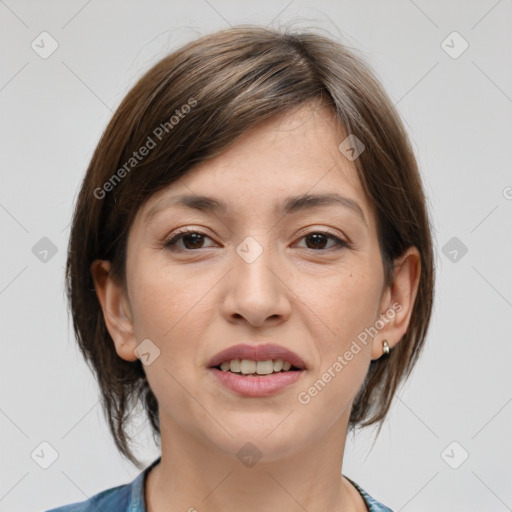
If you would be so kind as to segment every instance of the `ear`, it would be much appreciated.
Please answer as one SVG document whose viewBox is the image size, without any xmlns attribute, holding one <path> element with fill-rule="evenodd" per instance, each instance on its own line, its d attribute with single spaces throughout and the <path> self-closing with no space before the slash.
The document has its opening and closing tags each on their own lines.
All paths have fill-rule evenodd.
<svg viewBox="0 0 512 512">
<path fill-rule="evenodd" d="M 137 345 L 133 328 L 133 319 L 127 295 L 123 286 L 115 281 L 111 274 L 111 262 L 104 260 L 95 260 L 91 265 L 90 271 L 92 275 L 97 296 L 102 308 L 104 320 L 107 328 L 114 342 L 117 354 L 123 359 L 129 361 L 135 361 L 137 357 L 134 352 Z"/>
<path fill-rule="evenodd" d="M 373 340 L 371 354 L 372 361 L 379 358 L 383 355 L 383 341 L 387 339 L 390 349 L 400 342 L 407 330 L 417 294 L 421 271 L 421 258 L 417 247 L 409 247 L 404 254 L 395 260 L 395 268 L 393 281 L 383 292 L 380 305 L 380 324 L 384 324 Z"/>
</svg>

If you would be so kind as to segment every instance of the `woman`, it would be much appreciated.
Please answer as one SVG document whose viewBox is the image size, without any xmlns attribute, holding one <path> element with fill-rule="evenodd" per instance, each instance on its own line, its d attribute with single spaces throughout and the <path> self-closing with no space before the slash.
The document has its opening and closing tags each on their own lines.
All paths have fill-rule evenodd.
<svg viewBox="0 0 512 512">
<path fill-rule="evenodd" d="M 100 386 L 105 413 L 118 450 L 142 470 L 131 450 L 127 428 L 133 406 L 142 401 L 162 454 L 132 482 L 99 493 L 84 502 L 55 509 L 59 511 L 215 511 L 226 510 L 391 511 L 341 472 L 346 434 L 357 427 L 383 423 L 398 385 L 408 377 L 421 352 L 430 320 L 434 288 L 434 270 L 430 223 L 420 176 L 404 128 L 390 100 L 365 64 L 340 43 L 311 32 L 293 33 L 242 25 L 197 39 L 161 60 L 138 81 L 117 109 L 92 158 L 78 198 L 72 226 L 67 265 L 67 289 L 78 343 Z"/>
</svg>

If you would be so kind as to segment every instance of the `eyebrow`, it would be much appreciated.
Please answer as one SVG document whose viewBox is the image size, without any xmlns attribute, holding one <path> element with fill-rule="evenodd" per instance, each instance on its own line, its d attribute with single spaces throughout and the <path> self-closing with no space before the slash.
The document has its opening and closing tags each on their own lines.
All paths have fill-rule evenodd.
<svg viewBox="0 0 512 512">
<path fill-rule="evenodd" d="M 339 205 L 351 210 L 361 218 L 367 227 L 368 227 L 362 208 L 354 200 L 342 195 L 336 193 L 306 194 L 296 196 L 291 196 L 285 199 L 281 205 L 277 204 L 274 208 L 274 214 L 280 214 L 287 215 L 313 208 L 335 205 Z M 226 214 L 229 209 L 228 204 L 221 199 L 200 195 L 181 195 L 161 200 L 150 209 L 145 216 L 144 221 L 149 222 L 158 212 L 171 206 L 184 206 L 202 212 L 211 212 L 215 214 Z"/>
</svg>

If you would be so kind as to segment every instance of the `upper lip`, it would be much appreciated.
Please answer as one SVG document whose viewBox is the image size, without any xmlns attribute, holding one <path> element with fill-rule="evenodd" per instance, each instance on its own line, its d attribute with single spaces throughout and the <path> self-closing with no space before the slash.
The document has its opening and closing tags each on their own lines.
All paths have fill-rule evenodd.
<svg viewBox="0 0 512 512">
<path fill-rule="evenodd" d="M 221 351 L 212 357 L 208 363 L 209 368 L 215 367 L 226 361 L 237 359 L 244 359 L 260 361 L 281 359 L 288 362 L 297 368 L 305 370 L 306 366 L 302 358 L 292 351 L 276 344 L 260 344 L 256 345 L 244 344 L 238 344 Z"/>
</svg>

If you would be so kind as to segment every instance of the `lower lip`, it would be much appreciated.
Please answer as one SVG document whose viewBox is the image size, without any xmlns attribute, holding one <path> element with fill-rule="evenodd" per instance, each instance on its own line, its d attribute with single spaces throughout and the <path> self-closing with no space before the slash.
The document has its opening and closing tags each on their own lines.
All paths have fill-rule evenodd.
<svg viewBox="0 0 512 512">
<path fill-rule="evenodd" d="M 303 370 L 282 372 L 265 375 L 253 376 L 241 376 L 227 371 L 223 371 L 216 368 L 209 368 L 215 376 L 224 386 L 237 393 L 245 396 L 258 397 L 269 396 L 294 383 L 299 379 L 304 372 Z"/>
</svg>

